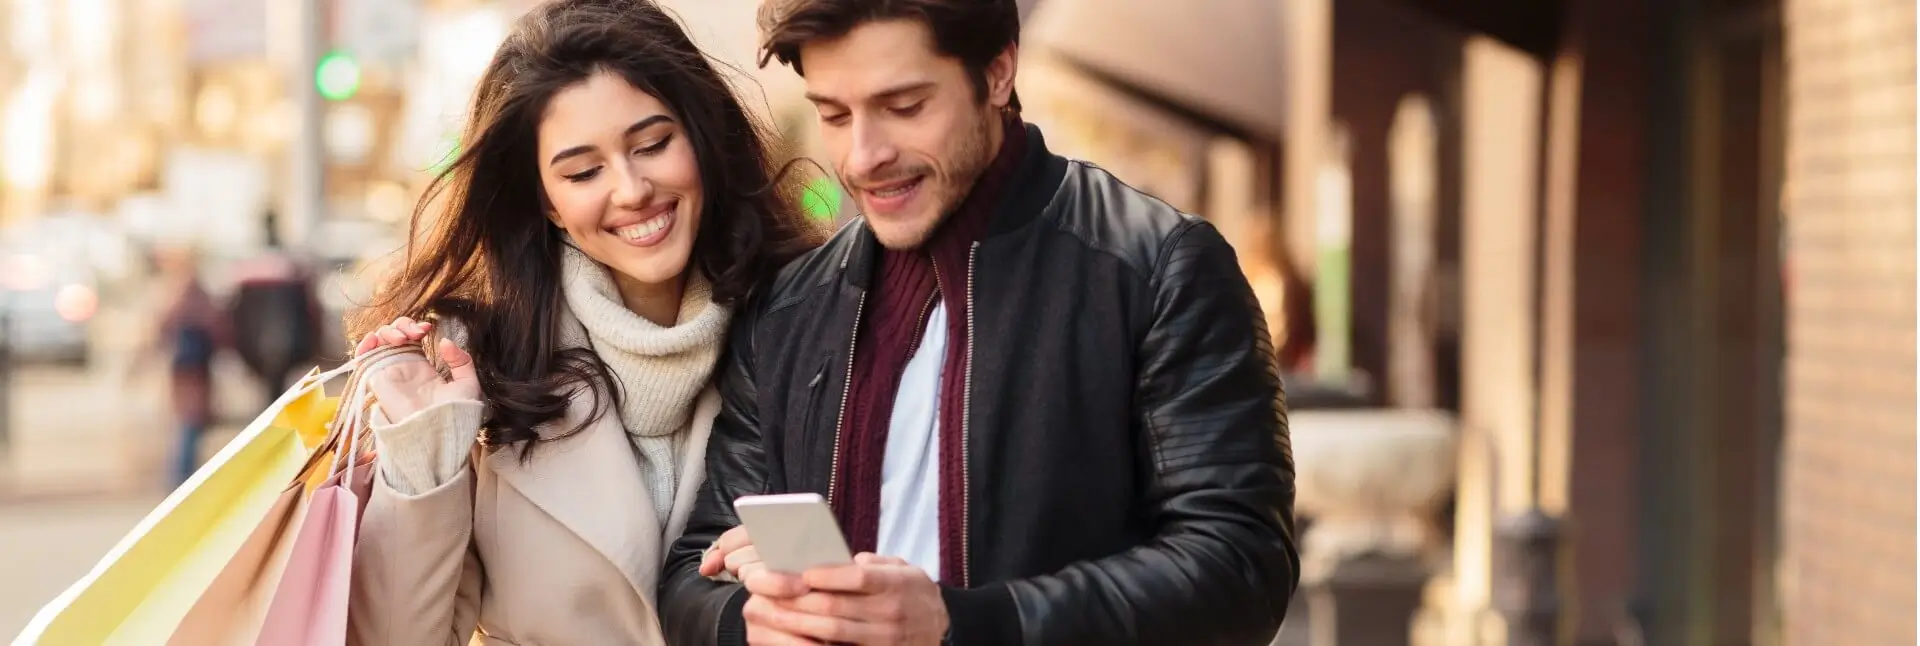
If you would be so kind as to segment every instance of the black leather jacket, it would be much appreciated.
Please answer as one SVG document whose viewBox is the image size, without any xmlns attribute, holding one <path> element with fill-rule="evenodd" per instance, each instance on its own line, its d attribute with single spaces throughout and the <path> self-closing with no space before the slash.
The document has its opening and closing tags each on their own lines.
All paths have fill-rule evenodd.
<svg viewBox="0 0 1920 646">
<path fill-rule="evenodd" d="M 974 247 L 967 282 L 973 318 L 964 428 L 967 526 L 964 580 L 943 587 L 956 644 L 1265 646 L 1276 633 L 1299 577 L 1293 529 L 1294 475 L 1281 388 L 1264 319 L 1229 245 L 1211 225 L 1120 182 L 1102 169 L 1051 154 L 1030 125 L 1028 149 L 985 240 Z M 672 645 L 743 644 L 744 589 L 699 576 L 700 553 L 721 533 L 739 523 L 730 504 L 738 495 L 828 490 L 853 333 L 879 246 L 862 220 L 854 220 L 821 248 L 796 261 L 738 314 L 718 379 L 724 402 L 708 446 L 707 476 L 683 537 L 669 551 L 658 597 L 663 626 Z"/>
</svg>

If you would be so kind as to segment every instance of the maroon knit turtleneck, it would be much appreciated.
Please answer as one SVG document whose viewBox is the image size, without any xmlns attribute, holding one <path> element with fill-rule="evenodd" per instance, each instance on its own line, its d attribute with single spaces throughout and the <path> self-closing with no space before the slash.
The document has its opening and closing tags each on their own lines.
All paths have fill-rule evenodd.
<svg viewBox="0 0 1920 646">
<path fill-rule="evenodd" d="M 939 394 L 940 520 L 941 574 L 946 583 L 958 585 L 966 582 L 961 548 L 966 519 L 962 430 L 965 408 L 965 380 L 968 343 L 968 277 L 970 248 L 986 235 L 1009 177 L 1024 153 L 1026 132 L 1017 116 L 1006 121 L 1003 146 L 966 199 L 918 250 L 883 250 L 857 334 L 853 369 L 841 431 L 840 471 L 836 481 L 835 513 L 855 552 L 876 549 L 884 456 L 892 411 L 906 365 L 915 352 L 936 297 L 945 305 L 948 337 Z"/>
</svg>

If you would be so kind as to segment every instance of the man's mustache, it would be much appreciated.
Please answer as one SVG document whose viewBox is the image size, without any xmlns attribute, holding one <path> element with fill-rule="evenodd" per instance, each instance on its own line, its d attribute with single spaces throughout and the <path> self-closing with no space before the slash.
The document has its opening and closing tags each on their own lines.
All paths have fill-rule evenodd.
<svg viewBox="0 0 1920 646">
<path fill-rule="evenodd" d="M 889 170 L 885 174 L 867 177 L 851 178 L 846 182 L 850 189 L 859 190 L 871 190 L 919 177 L 932 175 L 932 169 L 928 167 L 917 167 L 909 169 Z"/>
</svg>

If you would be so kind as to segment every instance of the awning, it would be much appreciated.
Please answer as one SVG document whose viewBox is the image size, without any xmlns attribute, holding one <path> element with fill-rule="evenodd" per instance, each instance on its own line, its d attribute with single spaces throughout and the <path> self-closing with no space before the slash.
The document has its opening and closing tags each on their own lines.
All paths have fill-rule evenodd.
<svg viewBox="0 0 1920 646">
<path fill-rule="evenodd" d="M 1286 78 L 1283 67 L 1281 2 L 1269 0 L 1142 0 L 1122 2 L 1111 0 L 1035 0 L 1036 9 L 1023 1 L 1022 8 L 1032 12 L 1022 34 L 1023 48 L 1037 48 L 1104 80 L 1129 90 L 1260 137 L 1278 140 L 1285 130 Z"/>
</svg>

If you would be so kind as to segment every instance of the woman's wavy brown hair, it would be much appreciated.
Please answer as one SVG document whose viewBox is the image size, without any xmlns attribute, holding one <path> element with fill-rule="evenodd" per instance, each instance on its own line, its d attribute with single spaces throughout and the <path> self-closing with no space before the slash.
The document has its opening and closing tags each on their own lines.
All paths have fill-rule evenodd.
<svg viewBox="0 0 1920 646">
<path fill-rule="evenodd" d="M 796 206 L 797 187 L 776 170 L 771 132 L 751 117 L 725 80 L 674 19 L 649 0 L 558 0 L 539 5 L 517 21 L 478 83 L 458 155 L 447 172 L 434 179 L 416 206 L 404 257 L 367 305 L 348 316 L 347 333 L 355 340 L 400 316 L 453 318 L 463 325 L 490 411 L 482 438 L 490 450 L 568 435 L 585 426 L 543 435 L 538 428 L 563 417 L 571 395 L 583 387 L 596 389 L 595 418 L 617 404 L 618 393 L 603 362 L 585 349 L 557 350 L 563 233 L 545 217 L 549 208 L 538 173 L 537 128 L 553 95 L 606 70 L 662 101 L 675 113 L 694 149 L 706 196 L 689 269 L 701 271 L 712 281 L 715 302 L 737 304 L 787 262 L 818 244 L 821 232 L 804 220 Z"/>
</svg>

